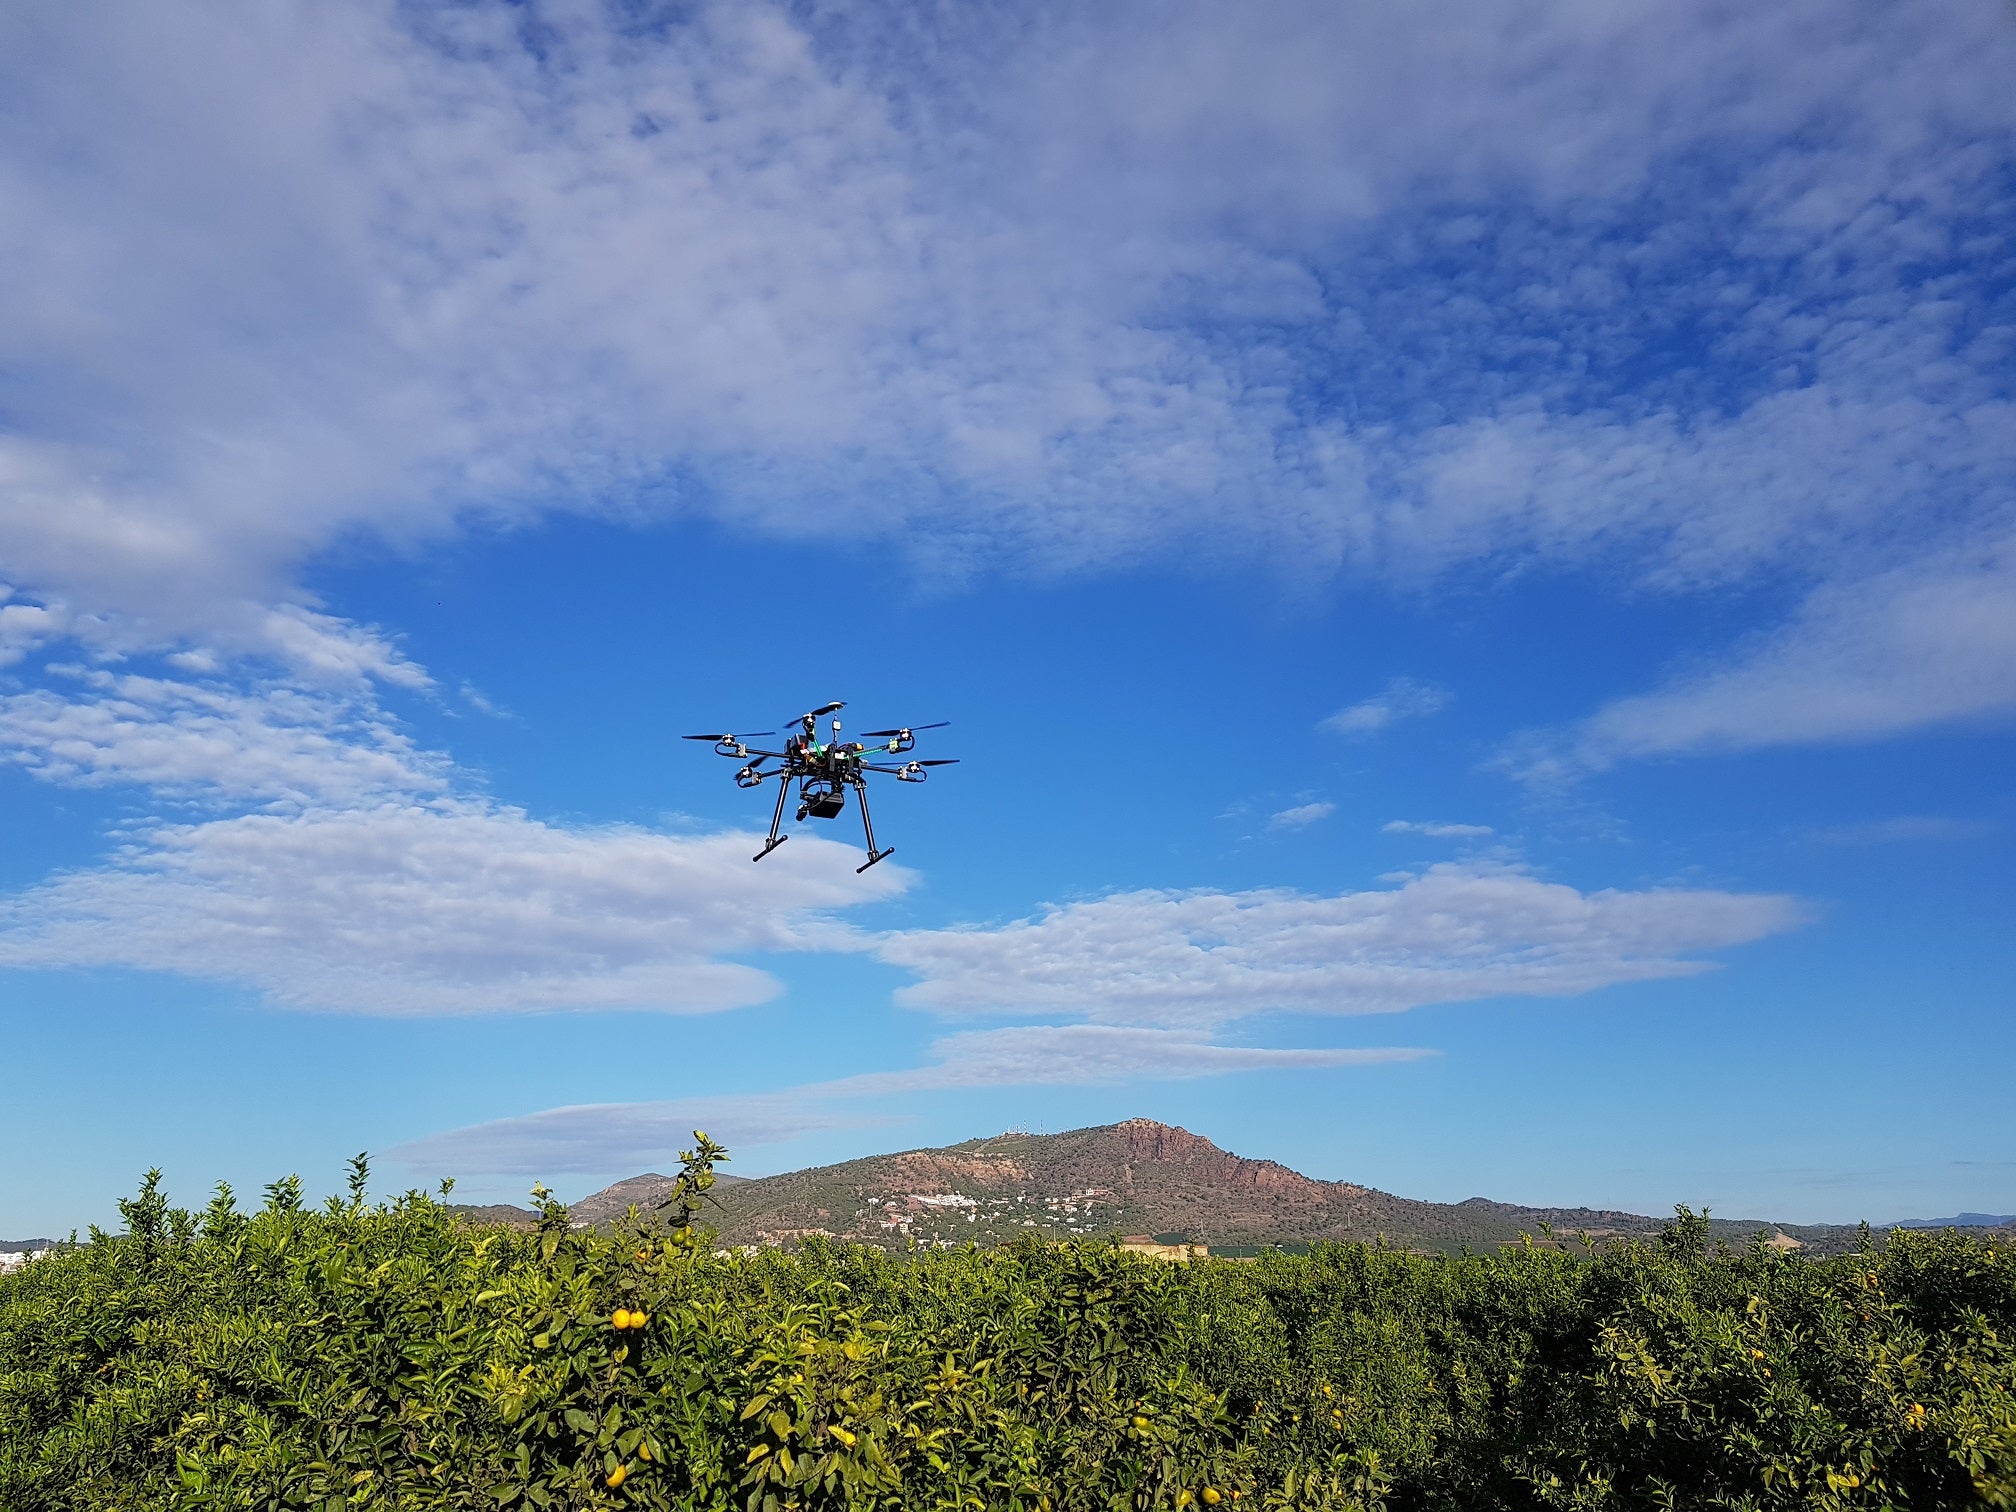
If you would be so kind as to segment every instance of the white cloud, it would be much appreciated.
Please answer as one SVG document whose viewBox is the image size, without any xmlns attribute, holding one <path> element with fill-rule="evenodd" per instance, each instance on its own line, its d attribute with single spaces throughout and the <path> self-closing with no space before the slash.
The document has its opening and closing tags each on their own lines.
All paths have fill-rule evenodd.
<svg viewBox="0 0 2016 1512">
<path fill-rule="evenodd" d="M 138 828 L 109 861 L 0 899 L 0 967 L 124 966 L 246 986 L 276 1006 L 381 1015 L 617 1008 L 701 1011 L 761 1002 L 779 990 L 764 971 L 723 958 L 751 951 L 859 947 L 833 911 L 902 891 L 910 876 L 889 863 L 861 877 L 853 849 L 805 834 L 783 867 L 750 864 L 758 839 L 741 833 L 670 836 L 630 826 L 560 827 L 470 794 L 446 754 L 420 750 L 378 700 L 378 683 L 427 684 L 362 640 L 309 614 L 276 616 L 310 632 L 301 682 L 162 677 L 102 667 L 46 666 L 47 687 L 0 696 L 0 756 L 51 783 L 126 787 L 201 808 L 262 812 Z M 166 658 L 181 668 L 208 670 L 212 661 L 193 649 Z"/>
<path fill-rule="evenodd" d="M 1814 830 L 1807 838 L 1826 844 L 1853 846 L 1905 843 L 1966 841 L 1983 838 L 1994 833 L 1997 826 L 1988 821 L 1936 815 L 1901 815 L 1888 818 Z"/>
<path fill-rule="evenodd" d="M 751 866 L 755 837 L 743 834 L 673 837 L 633 828 L 565 829 L 477 801 L 433 803 L 391 803 L 367 809 L 250 816 L 157 829 L 105 869 L 69 874 L 0 902 L 0 966 L 129 966 L 248 986 L 277 1006 L 388 1015 L 620 1008 L 701 1011 L 761 1003 L 779 990 L 767 973 L 720 958 L 748 951 L 851 947 L 852 936 L 826 913 L 902 891 L 909 875 L 888 864 L 856 877 L 856 852 L 833 842 L 802 836 L 786 868 Z"/>
<path fill-rule="evenodd" d="M 743 833 L 670 836 L 629 826 L 560 827 L 470 794 L 446 754 L 420 750 L 376 700 L 384 668 L 312 682 L 195 680 L 55 665 L 49 687 L 0 696 L 0 754 L 45 781 L 84 786 L 122 785 L 200 808 L 261 812 L 142 828 L 106 862 L 0 899 L 0 967 L 131 967 L 244 986 L 278 1007 L 393 1015 L 623 1008 L 698 1011 L 762 1002 L 779 991 L 770 975 L 727 958 L 749 951 L 859 947 L 834 911 L 902 891 L 910 876 L 890 863 L 858 876 L 854 849 L 804 834 L 783 867 L 750 864 L 759 840 Z M 202 664 L 193 652 L 169 660 Z"/>
<path fill-rule="evenodd" d="M 60 608 L 44 604 L 15 602 L 15 592 L 5 584 L 0 582 L 0 669 L 17 664 L 38 647 L 62 634 L 66 628 L 67 617 Z"/>
<path fill-rule="evenodd" d="M 358 804 L 393 796 L 441 791 L 447 783 L 446 759 L 419 751 L 368 698 L 347 698 L 314 688 L 270 683 L 249 689 L 93 669 L 58 668 L 83 688 L 67 697 L 49 688 L 0 696 L 0 756 L 47 780 L 86 786 L 137 784 L 171 797 L 214 803 Z"/>
<path fill-rule="evenodd" d="M 465 682 L 458 690 L 461 697 L 468 705 L 484 715 L 497 719 L 509 719 L 513 717 L 509 712 L 501 708 L 478 688 L 472 684 Z"/>
<path fill-rule="evenodd" d="M 1948 343 L 1966 340 L 1964 329 L 1937 330 L 1952 310 L 1918 311 L 1900 300 L 1894 319 L 1933 326 L 1931 351 L 1898 350 L 1872 336 L 1862 348 L 1805 355 L 1818 371 L 1808 385 L 1762 396 L 1733 416 L 1680 414 L 1665 408 L 1634 418 L 1523 399 L 1500 414 L 1476 416 L 1419 439 L 1403 465 L 1400 486 L 1407 498 L 1387 516 L 1390 568 L 1430 573 L 1466 561 L 1604 566 L 1620 565 L 1656 587 L 1681 590 L 1742 579 L 1766 569 L 1830 576 L 1854 570 L 1871 554 L 1895 550 L 1900 512 L 1911 511 L 1915 537 L 1951 536 L 1955 514 L 1969 521 L 2009 519 L 2016 510 L 2016 410 L 1984 373 L 1941 395 L 1898 393 L 1910 370 Z"/>
<path fill-rule="evenodd" d="M 1922 727 L 2007 719 L 2016 714 L 2016 537 L 2004 537 L 1975 550 L 1945 552 L 1868 578 L 1817 589 L 1788 624 L 1738 650 L 1725 665 L 1677 677 L 1661 690 L 1613 702 L 1570 731 L 1528 735 L 1501 756 L 1501 763 L 1531 781 L 1559 781 L 1627 758 L 1698 752 L 1727 752 L 1786 745 L 1869 741 Z"/>
<path fill-rule="evenodd" d="M 1278 1049 L 1221 1045 L 1173 1031 L 1096 1025 L 1015 1026 L 951 1035 L 934 1042 L 932 1064 L 894 1071 L 870 1073 L 773 1092 L 727 1097 L 572 1106 L 483 1123 L 414 1141 L 389 1153 L 400 1162 L 434 1173 L 534 1174 L 647 1168 L 690 1146 L 696 1128 L 734 1148 L 778 1142 L 801 1134 L 886 1121 L 889 1114 L 860 1106 L 860 1099 L 987 1086 L 1119 1084 L 1147 1079 L 1181 1079 L 1246 1070 L 1341 1067 L 1415 1060 L 1431 1053 L 1413 1049 Z"/>
<path fill-rule="evenodd" d="M 1301 828 L 1317 823 L 1332 816 L 1337 808 L 1334 802 L 1318 801 L 1291 807 L 1273 814 L 1269 820 L 1269 827 L 1275 829 L 1286 829 Z"/>
<path fill-rule="evenodd" d="M 255 638 L 258 645 L 312 678 L 337 683 L 358 683 L 370 678 L 412 689 L 430 688 L 432 681 L 425 671 L 408 660 L 377 633 L 332 616 L 312 612 L 295 604 L 269 611 L 260 617 Z"/>
<path fill-rule="evenodd" d="M 900 1002 L 942 1013 L 1071 1013 L 1102 1023 L 1194 1029 L 1275 1011 L 1364 1014 L 1505 995 L 1570 995 L 1617 983 L 1674 977 L 1711 969 L 1698 953 L 1750 942 L 1796 926 L 1805 910 L 1788 896 L 1663 888 L 1585 893 L 1503 866 L 1443 863 L 1392 889 L 1322 897 L 1284 891 L 1127 893 L 1050 909 L 1039 917 L 997 927 L 905 932 L 884 936 L 875 947 L 881 958 L 916 972 L 920 980 L 898 992 Z"/>
<path fill-rule="evenodd" d="M 1491 826 L 1459 823 L 1419 822 L 1392 820 L 1382 826 L 1382 834 L 1416 834 L 1431 838 L 1458 839 L 1479 839 L 1491 837 L 1495 832 Z"/>
<path fill-rule="evenodd" d="M 837 1096 L 875 1096 L 891 1093 L 993 1085 L 1096 1085 L 1143 1079 L 1181 1079 L 1243 1070 L 1350 1066 L 1419 1059 L 1431 1051 L 1397 1048 L 1272 1048 L 1216 1044 L 1188 1031 L 1102 1024 L 1015 1026 L 954 1034 L 933 1042 L 934 1064 L 914 1069 L 864 1074 L 824 1084 L 818 1090 Z"/>
<path fill-rule="evenodd" d="M 1320 728 L 1345 736 L 1366 736 L 1380 732 L 1397 721 L 1436 713 L 1448 705 L 1451 697 L 1445 688 L 1397 675 L 1379 694 L 1341 710 L 1321 721 Z"/>
<path fill-rule="evenodd" d="M 762 0 L 697 5 L 650 29 L 581 5 L 424 7 L 205 0 L 176 8 L 112 1 L 0 17 L 0 281 L 37 295 L 1 304 L 0 562 L 104 638 L 263 650 L 336 675 L 415 676 L 379 641 L 315 619 L 297 569 L 328 544 L 363 536 L 411 549 L 473 518 L 509 522 L 545 510 L 718 509 L 754 530 L 877 532 L 950 571 L 979 556 L 1042 572 L 1212 546 L 1319 574 L 1607 559 L 1675 587 L 1868 547 L 1909 507 L 1929 533 L 1939 512 L 2007 494 L 2006 340 L 1976 318 L 1994 276 L 1966 239 L 2007 209 L 2016 41 L 1992 7 L 1602 9 L 1568 0 L 1513 10 L 1456 0 L 1395 13 L 1299 2 L 1050 9 L 1039 20 L 866 5 L 819 23 Z M 1632 354 L 1679 343 L 1701 352 L 1648 389 Z"/>
</svg>

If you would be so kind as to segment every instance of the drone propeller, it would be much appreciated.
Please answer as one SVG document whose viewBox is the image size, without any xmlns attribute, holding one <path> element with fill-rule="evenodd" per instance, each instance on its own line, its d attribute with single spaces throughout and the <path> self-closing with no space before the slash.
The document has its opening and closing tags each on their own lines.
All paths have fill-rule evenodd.
<svg viewBox="0 0 2016 1512">
<path fill-rule="evenodd" d="M 876 738 L 906 735 L 918 730 L 947 727 L 951 721 L 940 721 L 928 724 L 867 732 L 862 732 L 866 738 Z"/>
<path fill-rule="evenodd" d="M 845 701 L 832 701 L 801 716 L 800 719 L 814 719 L 839 710 L 845 707 Z"/>
<path fill-rule="evenodd" d="M 900 766 L 874 766 L 867 769 L 894 775 L 900 782 L 923 783 L 929 774 L 926 768 L 958 764 L 958 758 L 942 758 L 922 761 L 912 761 Z"/>
<path fill-rule="evenodd" d="M 740 735 L 724 733 L 720 734 L 692 734 L 681 737 L 689 740 L 718 742 L 744 740 L 776 733 L 773 731 L 751 732 Z"/>
</svg>

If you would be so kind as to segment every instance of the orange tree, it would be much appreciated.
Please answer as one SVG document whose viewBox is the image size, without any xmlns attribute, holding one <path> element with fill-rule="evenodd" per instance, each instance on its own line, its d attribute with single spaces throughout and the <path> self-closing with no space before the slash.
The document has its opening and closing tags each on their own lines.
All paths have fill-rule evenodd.
<svg viewBox="0 0 2016 1512">
<path fill-rule="evenodd" d="M 1537 1246 L 1439 1259 L 1361 1245 L 1321 1246 L 1308 1255 L 1168 1266 L 1091 1242 L 891 1255 L 838 1243 L 724 1254 L 695 1223 L 721 1149 L 701 1137 L 665 1209 L 578 1231 L 544 1190 L 532 1232 L 471 1226 L 423 1192 L 367 1207 L 362 1156 L 346 1192 L 311 1210 L 291 1177 L 271 1184 L 258 1211 L 240 1212 L 227 1188 L 201 1213 L 173 1209 L 152 1172 L 122 1208 L 125 1225 L 0 1279 L 0 1510 L 122 1508 L 736 1509 L 1012 1509 L 1051 1512 L 1162 1508 L 1931 1508 L 2016 1506 L 2016 1264 L 2008 1249 L 1953 1234 L 1897 1235 L 1838 1262 L 1704 1248 L 1700 1222 L 1683 1211 L 1663 1243 L 1570 1254 Z"/>
</svg>

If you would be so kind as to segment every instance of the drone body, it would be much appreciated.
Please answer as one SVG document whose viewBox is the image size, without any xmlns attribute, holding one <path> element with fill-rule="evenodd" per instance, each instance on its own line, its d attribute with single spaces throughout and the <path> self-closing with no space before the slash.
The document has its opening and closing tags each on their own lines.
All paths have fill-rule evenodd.
<svg viewBox="0 0 2016 1512">
<path fill-rule="evenodd" d="M 779 834 L 785 806 L 795 780 L 799 799 L 796 820 L 837 818 L 845 807 L 847 788 L 855 789 L 863 817 L 868 859 L 856 872 L 862 872 L 894 852 L 893 848 L 877 849 L 867 798 L 866 773 L 889 774 L 904 782 L 923 782 L 930 767 L 955 764 L 957 759 L 915 760 L 898 765 L 876 764 L 870 757 L 902 754 L 914 748 L 916 729 L 940 728 L 947 722 L 870 732 L 869 738 L 887 741 L 878 747 L 839 740 L 840 720 L 832 720 L 832 739 L 822 744 L 818 739 L 817 720 L 844 707 L 844 701 L 835 701 L 800 716 L 782 751 L 752 750 L 744 742 L 773 732 L 688 735 L 687 739 L 713 741 L 717 753 L 746 761 L 734 776 L 739 787 L 755 788 L 772 779 L 780 781 L 777 801 L 765 848 L 751 859 L 758 862 L 790 837 Z M 764 770 L 765 762 L 782 761 L 782 766 Z"/>
</svg>

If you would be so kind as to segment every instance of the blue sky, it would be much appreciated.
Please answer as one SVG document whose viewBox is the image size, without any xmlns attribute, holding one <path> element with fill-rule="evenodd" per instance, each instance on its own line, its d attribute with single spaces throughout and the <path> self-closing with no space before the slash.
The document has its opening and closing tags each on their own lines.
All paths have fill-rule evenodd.
<svg viewBox="0 0 2016 1512">
<path fill-rule="evenodd" d="M 327 1189 L 363 1147 L 389 1189 L 455 1174 L 462 1194 L 509 1200 L 540 1176 L 568 1196 L 673 1160 L 696 1124 L 728 1142 L 745 1174 L 993 1132 L 1156 1116 L 1313 1173 L 1406 1193 L 1831 1221 L 2016 1208 L 2007 1130 L 2016 701 L 2015 34 L 2002 7 L 1246 6 L 230 3 L 162 9 L 107 1 L 0 18 L 0 721 L 0 1090 L 8 1115 L 0 1237 L 97 1222 L 152 1164 L 182 1201 L 296 1171 Z M 873 796 L 889 862 L 858 876 L 853 814 L 751 866 L 766 810 L 689 731 L 766 728 L 834 697 L 851 729 L 950 719 L 918 748 L 963 764 Z"/>
</svg>

